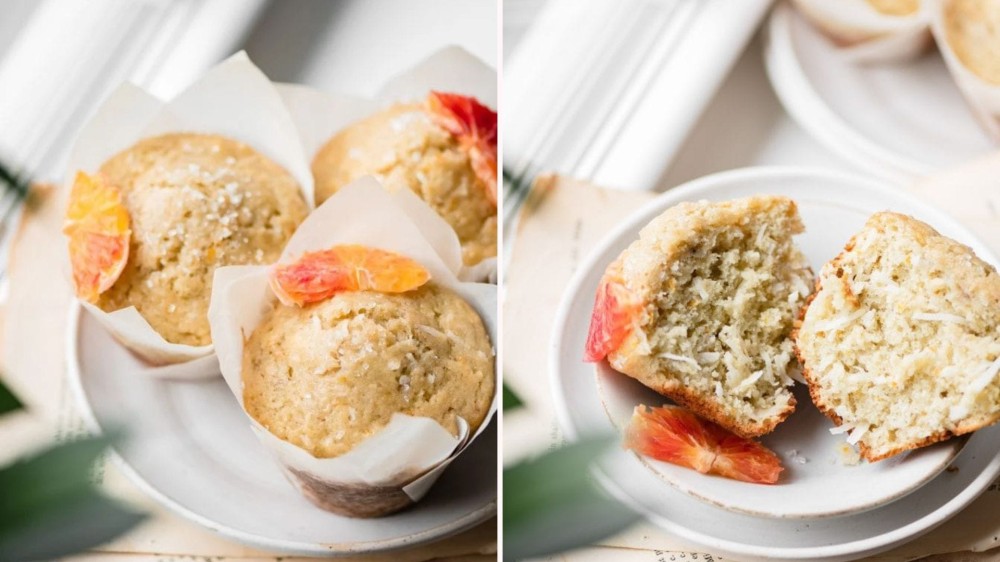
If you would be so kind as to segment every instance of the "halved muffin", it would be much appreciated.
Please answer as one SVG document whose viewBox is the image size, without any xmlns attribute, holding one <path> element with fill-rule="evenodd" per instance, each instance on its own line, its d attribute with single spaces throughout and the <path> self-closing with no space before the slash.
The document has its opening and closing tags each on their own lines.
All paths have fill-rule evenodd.
<svg viewBox="0 0 1000 562">
<path fill-rule="evenodd" d="M 794 411 L 795 401 L 789 388 L 794 361 L 790 335 L 796 315 L 810 292 L 812 275 L 804 256 L 793 243 L 793 236 L 805 230 L 792 199 L 774 196 L 757 196 L 732 201 L 685 203 L 672 207 L 644 227 L 639 236 L 608 268 L 598 292 L 587 345 L 587 360 L 598 361 L 606 356 L 614 368 L 741 436 L 752 437 L 767 433 Z"/>
<path fill-rule="evenodd" d="M 873 215 L 836 258 L 825 265 L 817 281 L 817 291 L 806 308 L 795 335 L 796 348 L 814 403 L 844 431 L 850 431 L 849 442 L 858 445 L 864 459 L 875 461 L 979 429 L 1000 420 L 1000 275 L 969 248 L 942 235 L 924 223 L 902 214 L 884 212 Z"/>
</svg>

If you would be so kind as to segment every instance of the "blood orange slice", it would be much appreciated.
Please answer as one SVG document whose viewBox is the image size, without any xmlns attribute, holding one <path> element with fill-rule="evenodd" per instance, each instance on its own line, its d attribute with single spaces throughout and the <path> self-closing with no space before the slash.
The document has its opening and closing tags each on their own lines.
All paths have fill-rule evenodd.
<svg viewBox="0 0 1000 562">
<path fill-rule="evenodd" d="M 457 94 L 437 92 L 432 92 L 427 100 L 429 112 L 436 123 L 456 137 L 462 147 L 469 155 L 472 167 L 478 178 L 482 181 L 493 204 L 497 204 L 497 114 L 474 98 Z"/>
<path fill-rule="evenodd" d="M 617 273 L 617 264 L 612 264 L 603 277 L 597 291 L 586 344 L 584 359 L 589 362 L 600 362 L 611 352 L 617 349 L 631 332 L 634 318 L 640 311 L 641 305 L 628 289 Z"/>
<path fill-rule="evenodd" d="M 759 443 L 733 434 L 714 423 L 702 419 L 681 407 L 668 405 L 656 408 L 652 408 L 640 405 L 636 407 L 631 421 L 626 431 L 624 446 L 646 456 L 666 462 L 694 469 L 705 474 L 714 474 L 728 478 L 753 483 L 771 484 L 776 483 L 783 468 L 777 455 Z"/>
<path fill-rule="evenodd" d="M 120 191 L 99 177 L 78 172 L 71 190 L 63 231 L 69 239 L 69 252 L 76 294 L 81 298 L 94 303 L 99 295 L 113 286 L 121 274 L 128 260 L 131 231 L 129 214 L 123 204 Z"/>
<path fill-rule="evenodd" d="M 429 272 L 417 262 L 400 254 L 359 245 L 339 245 L 323 251 L 305 253 L 295 262 L 285 265 L 278 265 L 271 271 L 270 286 L 283 304 L 300 306 L 324 300 L 339 292 L 369 290 L 386 293 L 401 293 L 416 289 L 426 283 L 430 278 Z"/>
</svg>

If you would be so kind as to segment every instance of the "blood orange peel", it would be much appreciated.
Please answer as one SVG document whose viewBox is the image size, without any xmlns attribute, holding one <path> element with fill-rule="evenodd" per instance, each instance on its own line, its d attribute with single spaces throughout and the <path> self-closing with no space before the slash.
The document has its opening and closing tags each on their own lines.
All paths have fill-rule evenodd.
<svg viewBox="0 0 1000 562">
<path fill-rule="evenodd" d="M 123 203 L 120 191 L 99 175 L 93 176 L 78 171 L 71 189 L 63 230 L 69 241 L 69 254 L 76 293 L 80 298 L 94 303 L 101 294 L 112 287 L 123 271 L 128 259 L 131 234 L 129 214 Z"/>
<path fill-rule="evenodd" d="M 713 474 L 750 483 L 773 484 L 777 482 L 783 469 L 777 455 L 758 442 L 740 437 L 713 423 L 702 419 L 682 407 L 667 405 L 656 408 L 641 405 L 636 407 L 625 434 L 624 447 L 654 459 L 694 469 L 703 474 Z"/>
<path fill-rule="evenodd" d="M 603 276 L 597 291 L 586 344 L 584 359 L 588 362 L 600 362 L 610 353 L 618 349 L 633 329 L 635 317 L 641 312 L 642 303 L 638 301 L 618 274 L 617 264 L 612 264 Z"/>
<path fill-rule="evenodd" d="M 432 91 L 427 100 L 428 110 L 435 123 L 453 135 L 469 156 L 472 167 L 478 178 L 483 182 L 490 200 L 495 206 L 497 202 L 497 114 L 474 98 L 457 94 Z"/>
<path fill-rule="evenodd" d="M 322 251 L 308 252 L 292 263 L 274 266 L 269 279 L 272 289 L 283 304 L 301 306 L 327 299 L 340 292 L 347 291 L 374 291 L 384 293 L 401 293 L 417 289 L 430 279 L 430 273 L 416 261 L 396 253 L 360 245 L 338 245 Z"/>
</svg>

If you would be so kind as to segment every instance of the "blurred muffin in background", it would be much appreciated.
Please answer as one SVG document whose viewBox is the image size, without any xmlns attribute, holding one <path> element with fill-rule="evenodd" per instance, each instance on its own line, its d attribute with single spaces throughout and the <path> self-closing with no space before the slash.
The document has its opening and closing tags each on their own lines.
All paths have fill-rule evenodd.
<svg viewBox="0 0 1000 562">
<path fill-rule="evenodd" d="M 455 230 L 461 244 L 464 264 L 473 265 L 497 254 L 497 165 L 496 160 L 497 114 L 471 97 L 433 92 L 424 103 L 397 104 L 353 124 L 333 136 L 317 153 L 312 163 L 317 206 L 344 186 L 365 175 L 375 175 L 389 190 L 410 189 L 428 204 Z"/>
</svg>

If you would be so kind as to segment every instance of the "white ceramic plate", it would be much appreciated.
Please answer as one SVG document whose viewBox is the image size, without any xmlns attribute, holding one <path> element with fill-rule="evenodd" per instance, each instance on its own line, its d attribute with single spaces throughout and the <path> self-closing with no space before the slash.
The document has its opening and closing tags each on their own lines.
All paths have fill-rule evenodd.
<svg viewBox="0 0 1000 562">
<path fill-rule="evenodd" d="M 834 152 L 883 178 L 898 179 L 924 175 L 974 158 L 997 148 L 977 123 L 938 53 L 932 50 L 917 60 L 883 65 L 864 65 L 853 63 L 836 50 L 829 40 L 807 22 L 786 2 L 775 7 L 769 23 L 765 60 L 771 83 L 786 109 L 803 128 Z"/>
<path fill-rule="evenodd" d="M 123 471 L 150 496 L 179 515 L 234 540 L 262 549 L 302 555 L 332 556 L 386 551 L 433 541 L 461 531 L 496 515 L 497 440 L 495 421 L 466 452 L 453 463 L 422 501 L 398 514 L 371 520 L 345 518 L 319 509 L 302 497 L 287 481 L 275 460 L 265 451 L 251 431 L 248 420 L 221 378 L 200 382 L 174 381 L 138 376 L 139 362 L 75 304 L 70 313 L 68 344 L 69 377 L 77 399 L 94 429 L 117 427 L 126 429 L 129 440 L 115 452 Z"/>
<path fill-rule="evenodd" d="M 795 392 L 798 403 L 795 413 L 760 441 L 782 458 L 783 471 L 779 483 L 773 486 L 746 483 L 715 476 L 704 475 L 692 470 L 641 456 L 637 458 L 664 481 L 693 496 L 728 510 L 764 517 L 791 518 L 820 518 L 855 513 L 878 507 L 912 492 L 944 470 L 960 451 L 966 439 L 955 439 L 879 462 L 847 466 L 841 451 L 847 435 L 831 435 L 827 429 L 834 425 L 812 405 L 807 388 L 798 384 Z M 601 401 L 614 426 L 621 432 L 628 423 L 636 405 L 658 406 L 671 402 L 632 379 L 621 375 L 604 362 L 597 366 L 596 382 Z"/>
<path fill-rule="evenodd" d="M 830 436 L 826 419 L 814 412 L 806 394 L 800 394 L 799 412 L 764 442 L 782 454 L 793 448 L 810 461 L 802 465 L 783 460 L 790 476 L 777 486 L 761 486 L 732 482 L 659 463 L 643 462 L 629 452 L 614 453 L 602 469 L 608 489 L 670 531 L 717 552 L 746 556 L 838 558 L 883 550 L 926 531 L 947 519 L 979 494 L 1000 472 L 1000 461 L 994 454 L 1000 443 L 1000 427 L 976 432 L 952 464 L 960 470 L 934 475 L 947 464 L 956 444 L 946 444 L 889 465 L 843 466 L 837 457 L 836 445 L 843 437 Z M 719 200 L 764 193 L 790 196 L 798 202 L 807 230 L 798 241 L 815 268 L 834 255 L 871 212 L 887 209 L 903 212 L 929 222 L 943 233 L 970 245 L 983 259 L 997 264 L 997 258 L 965 229 L 944 214 L 879 183 L 836 173 L 784 168 L 756 168 L 708 176 L 665 193 L 625 221 L 592 255 L 569 286 L 554 327 L 552 361 L 553 388 L 561 425 L 570 438 L 592 433 L 607 433 L 637 400 L 657 399 L 622 376 L 586 364 L 581 360 L 595 290 L 606 265 L 637 236 L 640 228 L 665 209 L 681 201 L 702 199 Z M 908 474 L 906 485 L 893 485 L 891 476 Z M 709 498 L 727 504 L 728 510 L 699 498 Z M 745 505 L 752 514 L 732 510 Z M 803 518 L 841 513 L 840 517 Z M 904 468 L 911 460 L 920 470 Z"/>
</svg>

